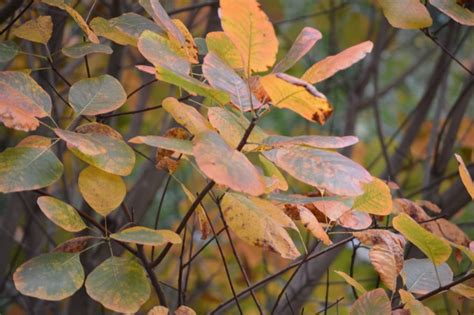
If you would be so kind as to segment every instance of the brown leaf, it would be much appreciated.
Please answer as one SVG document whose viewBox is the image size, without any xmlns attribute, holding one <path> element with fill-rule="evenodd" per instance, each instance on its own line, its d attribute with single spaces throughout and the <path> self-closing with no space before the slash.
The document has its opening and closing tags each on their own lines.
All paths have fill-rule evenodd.
<svg viewBox="0 0 474 315">
<path fill-rule="evenodd" d="M 53 252 L 75 253 L 78 253 L 85 249 L 90 242 L 95 238 L 91 236 L 79 236 L 81 237 L 76 237 L 68 240 L 60 244 L 55 248 L 54 247 Z"/>
<path fill-rule="evenodd" d="M 466 166 L 461 156 L 455 153 L 455 157 L 458 162 L 459 166 L 458 167 L 459 172 L 462 182 L 472 199 L 474 200 L 474 183 Z"/>
<path fill-rule="evenodd" d="M 110 126 L 104 124 L 93 122 L 92 123 L 88 123 L 77 127 L 75 131 L 82 134 L 103 135 L 108 136 L 119 140 L 123 140 L 123 138 L 121 134 Z"/>
<path fill-rule="evenodd" d="M 167 170 L 172 173 L 176 171 L 176 170 L 179 165 L 179 161 L 178 157 L 181 155 L 173 151 L 160 148 L 157 148 L 155 156 L 155 161 L 157 169 L 163 169 Z M 182 139 L 188 139 L 190 135 L 186 130 L 182 128 L 177 127 L 173 128 L 167 130 L 164 136 L 169 138 Z"/>
<path fill-rule="evenodd" d="M 301 206 L 296 206 L 299 211 L 299 217 L 303 224 L 305 228 L 309 230 L 316 238 L 321 240 L 324 244 L 328 246 L 332 244 L 332 242 L 323 227 L 312 213 L 312 212 L 305 207 Z"/>
</svg>

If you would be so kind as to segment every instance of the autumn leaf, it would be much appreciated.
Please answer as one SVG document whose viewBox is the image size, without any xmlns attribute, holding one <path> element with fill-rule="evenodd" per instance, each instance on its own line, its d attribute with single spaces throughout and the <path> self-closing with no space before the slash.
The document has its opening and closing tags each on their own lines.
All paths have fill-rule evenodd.
<svg viewBox="0 0 474 315">
<path fill-rule="evenodd" d="M 474 26 L 474 12 L 469 9 L 469 7 L 464 7 L 456 0 L 429 0 L 429 3 L 448 16 L 457 22 L 461 24 L 470 26 Z"/>
<path fill-rule="evenodd" d="M 89 166 L 80 172 L 78 182 L 79 190 L 87 203 L 97 212 L 103 216 L 107 216 L 112 211 L 119 207 L 126 195 L 126 187 L 123 179 L 119 176 L 105 172 L 92 166 Z"/>
<path fill-rule="evenodd" d="M 13 31 L 13 35 L 20 38 L 30 41 L 42 44 L 47 44 L 47 43 L 51 37 L 53 30 L 53 24 L 51 16 L 39 16 L 38 18 L 30 20 L 24 23 Z"/>
<path fill-rule="evenodd" d="M 11 41 L 3 41 L 1 42 L 0 43 L 0 63 L 6 63 L 15 58 L 19 52 L 19 48 L 15 42 Z"/>
<path fill-rule="evenodd" d="M 42 212 L 53 222 L 65 230 L 71 232 L 77 232 L 82 230 L 86 228 L 85 224 L 76 210 L 70 205 L 56 198 L 47 196 L 42 196 L 37 199 L 37 203 Z"/>
<path fill-rule="evenodd" d="M 113 50 L 109 46 L 102 44 L 98 44 L 87 42 L 83 43 L 79 43 L 68 47 L 64 47 L 61 51 L 65 56 L 76 59 L 92 54 L 100 53 L 101 54 L 112 54 Z"/>
<path fill-rule="evenodd" d="M 317 30 L 313 28 L 309 27 L 304 27 L 301 31 L 295 40 L 292 46 L 283 59 L 278 62 L 272 70 L 273 73 L 285 72 L 288 70 L 302 58 L 316 43 L 318 41 L 322 38 L 322 34 Z"/>
<path fill-rule="evenodd" d="M 286 191 L 289 187 L 287 182 L 285 178 L 276 166 L 269 160 L 263 155 L 259 155 L 259 160 L 263 170 L 265 176 L 267 176 L 276 180 L 276 183 L 275 188 L 279 190 Z"/>
<path fill-rule="evenodd" d="M 356 280 L 347 274 L 341 271 L 333 271 L 341 277 L 349 284 L 357 290 L 359 294 L 364 294 L 367 292 L 363 285 L 361 284 Z"/>
<path fill-rule="evenodd" d="M 181 44 L 181 49 L 184 53 L 190 63 L 195 64 L 199 64 L 198 53 L 198 49 L 196 44 L 192 35 L 188 29 L 182 21 L 178 19 L 173 19 L 172 21 L 180 31 L 184 37 L 184 44 Z M 169 40 L 179 43 L 181 42 L 173 37 Z"/>
<path fill-rule="evenodd" d="M 437 265 L 439 265 L 447 260 L 451 253 L 451 248 L 446 240 L 443 239 L 436 236 L 422 227 L 415 221 L 407 215 L 403 213 L 401 213 L 393 219 L 392 223 L 394 228 L 398 231 L 408 240 L 418 248 L 431 260 Z"/>
<path fill-rule="evenodd" d="M 227 186 L 233 190 L 243 192 L 255 196 L 262 195 L 265 191 L 265 184 L 263 178 L 253 164 L 247 158 L 244 154 L 232 148 L 215 132 L 204 132 L 197 135 L 194 140 L 193 154 L 200 169 L 205 175 L 219 184 Z"/>
<path fill-rule="evenodd" d="M 430 259 L 409 259 L 404 262 L 404 265 L 402 275 L 408 291 L 417 294 L 425 294 L 447 284 L 451 283 L 453 279 L 453 273 L 450 268 L 446 263 L 442 263 L 436 267 Z"/>
<path fill-rule="evenodd" d="M 418 0 L 400 0 L 396 1 L 388 0 L 377 0 L 382 9 L 385 16 L 390 24 L 394 27 L 404 29 L 417 29 L 426 28 L 432 25 L 432 20 L 428 11 L 424 5 Z"/>
<path fill-rule="evenodd" d="M 471 300 L 474 300 L 474 288 L 465 284 L 461 283 L 450 288 L 450 292 L 451 291 L 459 295 L 467 298 Z"/>
<path fill-rule="evenodd" d="M 95 122 L 90 122 L 92 123 L 88 123 L 78 126 L 75 130 L 77 133 L 93 135 L 95 136 L 98 135 L 110 137 L 119 140 L 123 140 L 122 136 L 119 132 L 108 125 Z"/>
<path fill-rule="evenodd" d="M 76 149 L 84 154 L 89 155 L 95 155 L 107 153 L 107 149 L 103 146 L 102 146 L 100 142 L 96 141 L 94 136 L 90 135 L 73 132 L 56 128 L 54 131 L 58 137 L 67 142 L 68 146 Z"/>
<path fill-rule="evenodd" d="M 402 302 L 404 305 L 404 309 L 408 310 L 410 313 L 410 315 L 435 315 L 435 313 L 428 308 L 423 305 L 422 302 L 418 301 L 411 293 L 402 289 L 398 290 Z"/>
<path fill-rule="evenodd" d="M 85 283 L 87 293 L 91 298 L 100 303 L 105 307 L 113 311 L 121 313 L 136 313 L 140 308 L 149 298 L 151 291 L 149 282 L 144 269 L 139 263 L 129 258 L 115 257 L 111 257 L 94 269 L 88 276 Z"/>
<path fill-rule="evenodd" d="M 192 142 L 188 140 L 185 140 L 173 138 L 158 136 L 138 136 L 129 140 L 130 143 L 139 144 L 145 144 L 154 147 L 161 148 L 175 152 L 187 155 L 192 155 Z"/>
<path fill-rule="evenodd" d="M 205 39 L 208 51 L 212 52 L 218 56 L 222 60 L 227 63 L 230 67 L 239 71 L 243 71 L 243 62 L 239 52 L 236 47 L 233 43 L 227 36 L 224 32 L 211 32 L 206 35 L 206 39 Z"/>
<path fill-rule="evenodd" d="M 159 33 L 161 30 L 156 24 L 144 17 L 133 13 L 128 13 L 130 18 L 130 19 L 124 15 L 108 20 L 98 16 L 93 18 L 90 23 L 91 28 L 97 35 L 110 40 L 120 45 L 127 45 L 136 46 L 140 34 L 145 30 L 150 30 Z M 125 30 L 128 28 L 119 28 L 117 24 L 119 24 L 119 18 L 123 24 L 127 23 L 127 25 L 142 26 L 139 30 L 138 27 L 131 34 Z M 146 25 L 143 25 L 143 20 L 145 20 Z M 138 30 L 138 34 L 134 32 Z"/>
<path fill-rule="evenodd" d="M 285 215 L 280 209 L 269 202 L 265 200 L 253 197 L 247 197 L 243 195 L 235 193 L 227 193 L 222 200 L 222 207 L 225 219 L 228 225 L 237 236 L 249 244 L 271 250 L 280 254 L 283 258 L 290 259 L 295 259 L 300 255 L 289 235 L 284 228 L 296 228 L 290 218 Z"/>
<path fill-rule="evenodd" d="M 291 145 L 303 145 L 312 147 L 316 148 L 327 149 L 337 149 L 347 147 L 355 144 L 359 141 L 357 137 L 351 136 L 338 137 L 332 136 L 327 136 L 309 135 L 289 137 L 285 136 L 277 135 L 270 135 L 263 140 L 263 143 L 266 144 L 270 147 L 281 147 Z"/>
<path fill-rule="evenodd" d="M 466 166 L 465 165 L 463 160 L 460 155 L 456 154 L 455 153 L 455 157 L 459 164 L 458 168 L 461 179 L 461 180 L 472 199 L 474 200 L 474 184 L 470 174 Z"/>
<path fill-rule="evenodd" d="M 28 75 L 24 73 L 15 71 L 0 71 L 0 119 L 6 127 L 13 128 L 17 130 L 30 131 L 36 130 L 39 126 L 39 122 L 38 118 L 48 117 L 51 112 L 52 105 L 50 96 Z"/>
<path fill-rule="evenodd" d="M 247 77 L 253 72 L 260 72 L 265 71 L 275 63 L 278 47 L 278 43 L 273 26 L 266 15 L 261 9 L 257 1 L 253 0 L 220 0 L 220 16 L 222 27 L 227 37 L 232 41 L 242 58 L 244 71 Z"/>
<path fill-rule="evenodd" d="M 213 129 L 209 122 L 193 107 L 189 105 L 183 103 L 172 97 L 167 97 L 169 98 L 164 99 L 162 103 L 163 108 L 172 116 L 174 120 L 188 130 L 191 134 L 196 135 L 202 132 L 213 130 Z"/>
<path fill-rule="evenodd" d="M 93 241 L 93 240 L 97 240 L 97 238 L 93 236 L 81 236 L 73 238 L 61 243 L 53 249 L 53 252 L 70 253 L 80 253 L 86 249 L 89 243 Z"/>
<path fill-rule="evenodd" d="M 16 289 L 24 295 L 29 296 L 48 301 L 60 301 L 72 295 L 80 289 L 84 281 L 84 271 L 79 259 L 79 255 L 75 254 L 57 252 L 53 252 L 35 257 L 18 267 L 13 275 L 13 279 Z"/>
<path fill-rule="evenodd" d="M 326 97 L 317 91 L 313 86 L 306 82 L 296 78 L 287 75 L 283 76 L 282 74 L 272 74 L 261 77 L 260 82 L 264 89 L 269 96 L 273 105 L 279 108 L 285 108 L 293 111 L 297 113 L 301 116 L 310 121 L 315 121 L 321 124 L 324 124 L 326 120 L 331 114 L 333 110 Z M 291 81 L 287 80 L 291 77 Z"/>
<path fill-rule="evenodd" d="M 379 179 L 374 177 L 372 181 L 363 185 L 364 193 L 356 198 L 354 201 L 353 208 L 362 211 L 372 214 L 377 215 L 385 216 L 390 214 L 392 210 L 392 199 L 389 187 L 383 181 Z"/>
<path fill-rule="evenodd" d="M 208 80 L 209 84 L 215 88 L 225 91 L 230 95 L 232 103 L 233 104 L 242 111 L 256 110 L 262 106 L 260 102 L 251 92 L 248 82 L 246 82 L 229 66 L 216 55 L 212 52 L 209 52 L 204 59 L 202 70 L 205 77 Z"/>
<path fill-rule="evenodd" d="M 350 310 L 349 315 L 366 315 L 370 314 L 385 315 L 391 315 L 391 306 L 390 301 L 382 287 L 374 290 L 367 292 L 361 296 L 355 301 Z"/>
<path fill-rule="evenodd" d="M 321 224 L 313 214 L 308 209 L 303 206 L 296 206 L 299 211 L 299 217 L 304 227 L 310 231 L 317 239 L 321 240 L 324 244 L 328 246 L 332 244 L 332 242 Z"/>
<path fill-rule="evenodd" d="M 197 223 L 198 221 L 199 228 L 201 232 L 201 239 L 207 239 L 208 236 L 212 233 L 206 213 L 202 205 L 199 205 L 196 209 Z M 180 182 L 180 185 L 189 202 L 193 203 L 196 197 L 184 184 Z"/>
<path fill-rule="evenodd" d="M 179 244 L 182 242 L 180 236 L 172 231 L 168 230 L 156 230 L 145 227 L 139 226 L 128 228 L 116 233 L 111 234 L 110 237 L 118 241 L 137 244 L 146 245 L 156 246 L 163 245 L 169 243 L 175 244 Z"/>
</svg>

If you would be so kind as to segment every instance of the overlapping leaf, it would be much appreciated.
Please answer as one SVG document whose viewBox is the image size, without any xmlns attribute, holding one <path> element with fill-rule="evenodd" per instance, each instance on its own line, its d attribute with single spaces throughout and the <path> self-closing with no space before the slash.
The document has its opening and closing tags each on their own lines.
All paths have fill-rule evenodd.
<svg viewBox="0 0 474 315">
<path fill-rule="evenodd" d="M 53 30 L 53 24 L 51 16 L 39 16 L 38 18 L 30 20 L 24 23 L 13 31 L 13 34 L 18 37 L 30 41 L 42 44 L 47 44 L 47 43 L 51 37 Z"/>
<path fill-rule="evenodd" d="M 466 189 L 473 200 L 474 200 L 474 184 L 469 172 L 466 166 L 465 165 L 463 160 L 460 155 L 456 154 L 455 153 L 455 157 L 459 164 L 458 168 L 461 179 Z"/>
<path fill-rule="evenodd" d="M 359 294 L 364 294 L 367 292 L 363 285 L 361 284 L 356 280 L 347 274 L 341 271 L 333 271 L 337 274 L 343 278 L 346 282 L 352 286 L 357 290 Z"/>
<path fill-rule="evenodd" d="M 157 246 L 167 244 L 167 243 L 178 244 L 182 242 L 180 236 L 172 231 L 168 230 L 156 230 L 141 226 L 137 226 L 125 229 L 116 233 L 111 234 L 110 237 L 116 240 L 123 242 L 145 245 Z"/>
<path fill-rule="evenodd" d="M 399 292 L 401 300 L 404 305 L 404 309 L 409 311 L 410 315 L 435 315 L 435 313 L 428 308 L 423 305 L 422 302 L 418 301 L 411 293 L 400 288 Z"/>
<path fill-rule="evenodd" d="M 332 244 L 332 242 L 321 224 L 313 214 L 310 210 L 303 206 L 297 206 L 299 213 L 299 217 L 304 227 L 310 231 L 313 235 L 315 237 L 320 240 L 326 245 L 328 246 Z"/>
<path fill-rule="evenodd" d="M 462 1 L 452 0 L 429 0 L 429 3 L 434 6 L 439 10 L 457 22 L 461 24 L 470 26 L 474 26 L 474 12 L 467 7 L 462 6 Z"/>
<path fill-rule="evenodd" d="M 359 298 L 351 307 L 349 314 L 352 315 L 366 315 L 370 314 L 385 315 L 391 315 L 391 305 L 390 301 L 382 287 L 374 290 L 367 292 L 361 296 Z"/>
<path fill-rule="evenodd" d="M 284 136 L 278 135 L 270 135 L 264 139 L 263 143 L 268 145 L 272 147 L 280 147 L 290 145 L 303 145 L 312 147 L 316 148 L 327 149 L 337 149 L 342 148 L 356 144 L 359 141 L 357 137 L 353 136 L 347 136 L 341 137 L 329 136 L 307 135 L 291 137 Z"/>
<path fill-rule="evenodd" d="M 232 41 L 230 40 L 224 32 L 211 32 L 206 35 L 206 43 L 208 51 L 212 52 L 218 56 L 222 60 L 226 62 L 231 68 L 242 71 L 243 69 L 243 64 L 242 59 L 239 52 Z"/>
<path fill-rule="evenodd" d="M 96 53 L 105 54 L 112 54 L 113 50 L 109 46 L 101 44 L 98 44 L 87 42 L 83 43 L 79 43 L 68 47 L 65 47 L 61 50 L 63 54 L 71 58 L 77 59 L 92 54 Z"/>
<path fill-rule="evenodd" d="M 163 108 L 170 114 L 171 114 L 175 121 L 181 125 L 188 130 L 191 134 L 196 135 L 200 133 L 212 130 L 212 127 L 208 121 L 193 107 L 185 104 L 172 97 L 167 97 L 169 98 L 164 99 L 162 103 Z"/>
<path fill-rule="evenodd" d="M 354 201 L 353 208 L 359 210 L 366 212 L 371 214 L 384 216 L 390 214 L 392 210 L 392 199 L 389 187 L 383 181 L 379 179 L 374 177 L 372 181 L 363 185 L 364 193 L 356 198 Z"/>
<path fill-rule="evenodd" d="M 382 9 L 385 16 L 390 24 L 394 27 L 404 29 L 419 29 L 431 26 L 432 20 L 428 11 L 424 5 L 418 0 L 399 0 L 395 1 L 389 0 L 377 0 Z"/>
<path fill-rule="evenodd" d="M 0 43 L 0 63 L 5 63 L 11 60 L 17 55 L 19 51 L 19 47 L 12 41 L 3 41 L 1 42 Z"/>
<path fill-rule="evenodd" d="M 138 136 L 129 140 L 130 143 L 139 144 L 143 143 L 153 147 L 161 148 L 175 152 L 188 155 L 192 155 L 192 141 L 184 140 L 173 138 L 158 136 Z"/>
</svg>

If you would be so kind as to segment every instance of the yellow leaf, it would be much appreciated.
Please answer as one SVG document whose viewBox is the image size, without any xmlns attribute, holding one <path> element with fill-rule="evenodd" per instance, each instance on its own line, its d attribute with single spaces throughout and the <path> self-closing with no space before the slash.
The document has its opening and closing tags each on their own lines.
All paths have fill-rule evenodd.
<svg viewBox="0 0 474 315">
<path fill-rule="evenodd" d="M 182 241 L 179 235 L 169 230 L 156 230 L 141 226 L 136 226 L 129 228 L 127 228 L 116 233 L 111 234 L 110 237 L 113 239 L 123 242 L 145 245 L 156 246 L 163 245 L 168 243 L 175 244 L 180 244 Z"/>
<path fill-rule="evenodd" d="M 163 107 L 174 119 L 174 120 L 188 130 L 191 134 L 196 135 L 202 132 L 213 130 L 212 127 L 208 121 L 193 107 L 185 104 L 172 97 L 168 97 L 161 102 Z"/>
<path fill-rule="evenodd" d="M 192 35 L 182 21 L 178 19 L 172 19 L 173 22 L 183 35 L 184 37 L 185 44 L 181 48 L 185 53 L 187 57 L 189 62 L 196 64 L 199 62 L 198 57 L 198 49 L 195 43 L 194 39 Z M 176 42 L 178 41 L 173 38 L 169 39 Z"/>
<path fill-rule="evenodd" d="M 469 172 L 461 156 L 455 153 L 455 157 L 459 164 L 458 168 L 461 179 L 466 189 L 473 200 L 474 200 L 474 184 Z"/>
<path fill-rule="evenodd" d="M 341 271 L 333 271 L 337 274 L 342 277 L 345 281 L 356 289 L 359 293 L 359 294 L 363 294 L 367 292 L 363 285 L 361 284 L 356 280 L 347 274 Z"/>
<path fill-rule="evenodd" d="M 243 68 L 243 64 L 242 59 L 239 52 L 231 41 L 224 32 L 211 32 L 206 35 L 206 44 L 209 52 L 213 52 L 219 56 L 223 60 L 232 68 L 241 71 Z"/>
<path fill-rule="evenodd" d="M 107 216 L 111 212 L 120 206 L 126 195 L 126 187 L 123 179 L 119 176 L 105 172 L 92 166 L 89 166 L 79 173 L 78 185 L 79 183 L 79 190 L 87 203 L 97 212 L 103 216 Z"/>
<path fill-rule="evenodd" d="M 316 238 L 321 240 L 324 244 L 328 246 L 332 244 L 332 242 L 323 227 L 319 222 L 312 212 L 303 206 L 297 205 L 299 212 L 299 216 L 305 228 L 309 230 Z"/>
<path fill-rule="evenodd" d="M 474 288 L 469 286 L 462 283 L 459 284 L 450 288 L 451 291 L 462 296 L 467 298 L 471 300 L 474 300 Z"/>
<path fill-rule="evenodd" d="M 169 315 L 169 309 L 167 307 L 161 306 L 155 306 L 146 314 L 149 315 Z"/>
<path fill-rule="evenodd" d="M 428 308 L 423 305 L 422 302 L 418 301 L 411 293 L 405 290 L 401 289 L 400 288 L 399 292 L 402 303 L 404 303 L 404 309 L 409 311 L 411 315 L 435 315 L 435 313 Z"/>
<path fill-rule="evenodd" d="M 245 75 L 250 76 L 251 72 L 260 72 L 265 71 L 275 63 L 278 47 L 278 43 L 273 26 L 266 15 L 261 9 L 257 1 L 253 0 L 220 0 L 220 15 L 222 27 L 225 33 L 233 43 L 240 53 L 243 63 Z"/>
<path fill-rule="evenodd" d="M 353 208 L 362 211 L 366 212 L 371 214 L 384 216 L 390 214 L 392 209 L 392 199 L 389 187 L 385 183 L 385 182 L 379 179 L 374 177 L 372 181 L 363 185 L 364 193 L 356 198 L 354 201 Z"/>
<path fill-rule="evenodd" d="M 26 22 L 16 29 L 14 30 L 13 34 L 18 37 L 24 39 L 34 42 L 43 44 L 47 44 L 52 34 L 53 28 L 53 24 L 52 20 L 50 16 L 40 16 L 40 17 Z"/>
<path fill-rule="evenodd" d="M 349 314 L 352 315 L 391 315 L 391 306 L 390 301 L 385 292 L 383 288 L 379 288 L 374 290 L 367 292 L 360 297 L 356 302 L 352 304 Z"/>
<path fill-rule="evenodd" d="M 432 20 L 428 11 L 424 5 L 418 0 L 399 0 L 395 1 L 391 0 L 377 0 L 382 9 L 385 16 L 390 24 L 394 27 L 404 29 L 419 29 L 431 26 Z"/>
</svg>

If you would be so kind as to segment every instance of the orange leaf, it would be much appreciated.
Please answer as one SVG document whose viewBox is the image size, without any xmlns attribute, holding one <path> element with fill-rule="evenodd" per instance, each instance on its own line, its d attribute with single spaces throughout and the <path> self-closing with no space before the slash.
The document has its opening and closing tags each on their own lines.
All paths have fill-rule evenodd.
<svg viewBox="0 0 474 315">
<path fill-rule="evenodd" d="M 332 242 L 323 227 L 319 222 L 315 216 L 306 207 L 297 205 L 299 212 L 299 216 L 305 228 L 309 230 L 316 238 L 321 240 L 324 244 L 328 246 L 332 244 Z"/>
<path fill-rule="evenodd" d="M 453 0 L 429 0 L 430 4 L 434 6 L 439 10 L 450 17 L 457 22 L 461 24 L 470 26 L 474 26 L 474 12 L 467 7 L 463 7 L 459 2 L 461 1 Z M 469 1 L 466 2 L 469 3 Z"/>
<path fill-rule="evenodd" d="M 455 153 L 455 157 L 459 164 L 458 168 L 461 179 L 466 189 L 473 200 L 474 200 L 474 184 L 470 174 L 463 160 L 460 155 L 456 154 Z"/>
<path fill-rule="evenodd" d="M 432 24 L 432 20 L 426 7 L 418 0 L 399 0 L 395 1 L 391 0 L 377 0 L 382 9 L 385 16 L 390 24 L 394 27 L 404 29 L 416 29 L 427 28 Z"/>
</svg>

